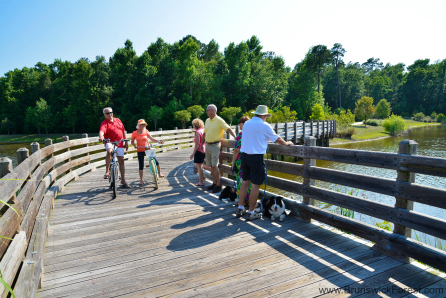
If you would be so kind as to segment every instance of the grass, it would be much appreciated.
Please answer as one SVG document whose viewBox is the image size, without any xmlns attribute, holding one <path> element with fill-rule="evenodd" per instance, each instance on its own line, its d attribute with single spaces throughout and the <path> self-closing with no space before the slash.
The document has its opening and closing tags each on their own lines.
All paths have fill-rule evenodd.
<svg viewBox="0 0 446 298">
<path fill-rule="evenodd" d="M 24 134 L 20 134 L 16 135 L 0 135 L 0 142 L 7 143 L 9 142 L 14 143 L 22 142 L 24 143 L 39 142 L 44 143 L 45 139 L 51 138 L 53 141 L 53 143 L 57 142 L 61 142 L 63 136 L 67 136 L 71 139 L 69 140 L 82 138 L 82 134 L 32 134 L 28 135 Z M 94 137 L 98 136 L 98 133 L 89 133 L 88 136 L 90 137 Z"/>
<path fill-rule="evenodd" d="M 335 138 L 329 142 L 332 144 L 339 144 L 357 141 L 361 141 L 385 137 L 389 137 L 390 135 L 389 133 L 385 132 L 382 126 L 369 126 L 365 127 L 364 125 L 355 125 L 355 134 L 349 139 Z M 411 120 L 405 120 L 408 129 L 411 128 L 418 127 L 435 125 L 439 125 L 439 123 L 428 123 Z"/>
</svg>

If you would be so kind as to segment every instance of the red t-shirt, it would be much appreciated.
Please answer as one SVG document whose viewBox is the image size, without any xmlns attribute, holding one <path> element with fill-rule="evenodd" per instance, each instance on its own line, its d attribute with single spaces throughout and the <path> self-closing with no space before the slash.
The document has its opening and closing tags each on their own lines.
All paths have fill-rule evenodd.
<svg viewBox="0 0 446 298">
<path fill-rule="evenodd" d="M 125 132 L 124 126 L 121 121 L 117 118 L 113 118 L 113 122 L 106 119 L 101 123 L 100 127 L 100 131 L 104 133 L 104 138 L 106 139 L 110 139 L 111 142 L 119 141 L 123 139 L 124 139 L 124 130 Z M 122 148 L 124 147 L 124 143 L 119 143 L 117 147 Z"/>
<path fill-rule="evenodd" d="M 148 141 L 148 136 L 150 136 L 149 132 L 150 131 L 146 130 L 141 134 L 138 134 L 137 130 L 132 133 L 132 139 L 135 139 L 137 144 L 137 146 L 145 146 Z M 143 148 L 137 148 L 137 151 L 139 152 L 143 152 L 147 149 Z"/>
</svg>

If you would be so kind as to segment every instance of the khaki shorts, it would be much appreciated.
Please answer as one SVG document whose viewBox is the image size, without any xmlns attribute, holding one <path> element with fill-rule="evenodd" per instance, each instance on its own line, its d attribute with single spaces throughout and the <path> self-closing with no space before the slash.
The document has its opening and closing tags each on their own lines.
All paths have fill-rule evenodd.
<svg viewBox="0 0 446 298">
<path fill-rule="evenodd" d="M 206 165 L 214 167 L 217 167 L 219 162 L 219 156 L 221 147 L 221 143 L 219 142 L 215 144 L 206 144 L 206 152 L 205 150 L 206 158 Z"/>
</svg>

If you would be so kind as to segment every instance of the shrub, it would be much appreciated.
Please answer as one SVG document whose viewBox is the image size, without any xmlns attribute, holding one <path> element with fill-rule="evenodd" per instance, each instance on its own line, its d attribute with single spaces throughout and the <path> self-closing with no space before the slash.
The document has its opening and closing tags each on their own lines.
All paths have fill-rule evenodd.
<svg viewBox="0 0 446 298">
<path fill-rule="evenodd" d="M 438 114 L 437 115 L 437 122 L 441 123 L 445 121 L 446 121 L 446 116 L 444 114 L 440 113 Z"/>
<path fill-rule="evenodd" d="M 425 115 L 421 112 L 419 112 L 413 115 L 414 119 L 415 120 L 419 121 L 423 121 L 425 117 Z"/>
<path fill-rule="evenodd" d="M 398 135 L 402 133 L 406 130 L 407 127 L 405 121 L 401 116 L 397 116 L 393 114 L 389 117 L 390 118 L 385 119 L 382 125 L 385 131 L 389 133 L 389 134 L 393 136 Z"/>
<path fill-rule="evenodd" d="M 430 117 L 432 118 L 433 122 L 435 122 L 437 117 L 437 113 L 435 111 L 433 112 L 432 113 Z"/>
<path fill-rule="evenodd" d="M 381 123 L 377 120 L 374 120 L 370 119 L 366 121 L 366 124 L 372 126 L 379 126 L 380 124 Z"/>
<path fill-rule="evenodd" d="M 428 116 L 426 117 L 425 118 L 425 122 L 432 122 L 432 118 Z"/>
<path fill-rule="evenodd" d="M 339 126 L 337 132 L 337 136 L 341 138 L 351 138 L 355 132 L 355 129 L 353 127 L 343 126 Z"/>
</svg>

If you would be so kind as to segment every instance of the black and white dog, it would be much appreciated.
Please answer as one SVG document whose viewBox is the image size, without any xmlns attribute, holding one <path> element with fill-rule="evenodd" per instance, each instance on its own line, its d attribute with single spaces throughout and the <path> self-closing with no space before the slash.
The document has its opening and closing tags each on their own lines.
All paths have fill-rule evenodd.
<svg viewBox="0 0 446 298">
<path fill-rule="evenodd" d="M 286 215 L 285 208 L 285 203 L 283 202 L 283 198 L 280 196 L 275 196 L 268 199 L 264 199 L 262 204 L 263 210 L 263 216 L 269 218 L 273 221 L 277 219 L 281 222 L 285 219 Z"/>
<path fill-rule="evenodd" d="M 219 200 L 228 199 L 232 201 L 235 201 L 237 197 L 237 191 L 234 187 L 228 186 L 226 186 L 220 194 L 219 199 Z"/>
</svg>

